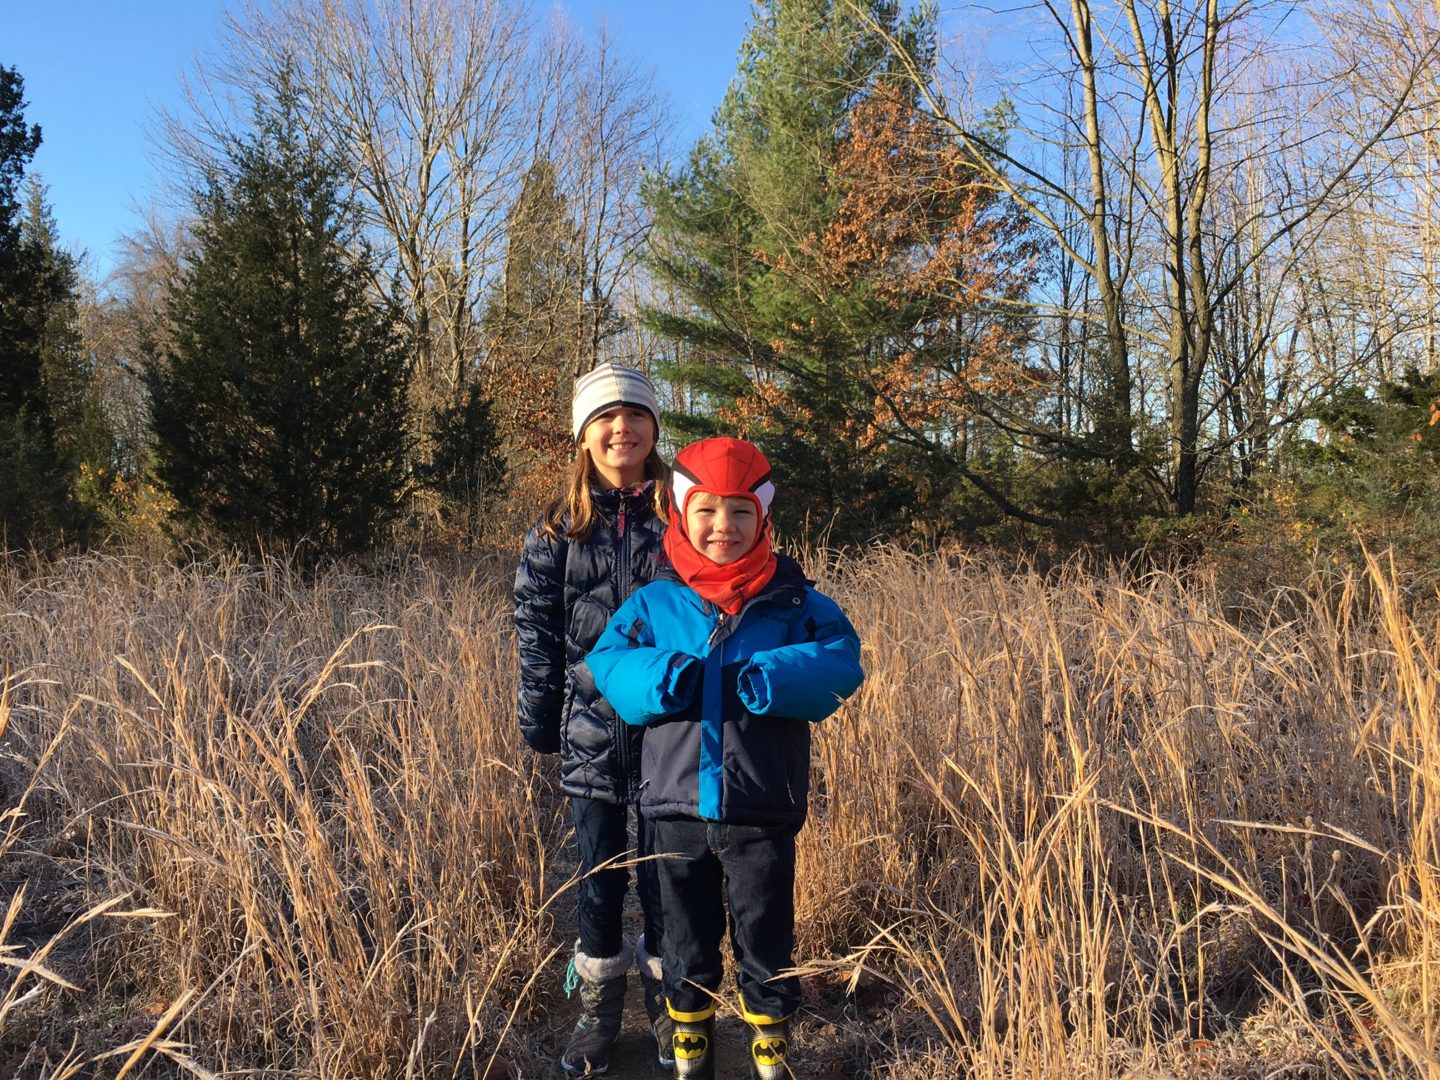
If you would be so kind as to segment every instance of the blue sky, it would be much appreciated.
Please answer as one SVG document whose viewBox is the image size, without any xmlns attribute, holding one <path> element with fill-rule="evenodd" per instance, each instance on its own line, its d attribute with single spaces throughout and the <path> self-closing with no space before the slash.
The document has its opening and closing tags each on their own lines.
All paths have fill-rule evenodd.
<svg viewBox="0 0 1440 1080">
<path fill-rule="evenodd" d="M 0 0 L 0 65 L 17 68 L 25 81 L 27 122 L 41 124 L 44 141 L 30 168 L 45 180 L 64 246 L 90 253 L 92 269 L 102 276 L 113 264 L 115 238 L 134 229 L 158 184 L 159 163 L 150 137 L 157 109 L 176 104 L 182 73 L 215 44 L 227 5 L 219 0 Z M 661 88 L 669 94 L 684 144 L 701 134 L 728 84 L 750 16 L 750 0 L 565 0 L 561 5 L 581 27 L 592 28 L 603 19 L 624 52 L 655 68 Z"/>
</svg>

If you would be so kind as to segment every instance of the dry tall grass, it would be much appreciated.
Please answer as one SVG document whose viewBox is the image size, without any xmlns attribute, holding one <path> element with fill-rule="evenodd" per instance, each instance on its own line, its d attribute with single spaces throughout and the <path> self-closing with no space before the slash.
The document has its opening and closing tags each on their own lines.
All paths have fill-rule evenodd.
<svg viewBox="0 0 1440 1080">
<path fill-rule="evenodd" d="M 869 937 L 839 969 L 873 966 L 899 980 L 928 1021 L 931 1048 L 915 1075 L 945 1068 L 974 1076 L 1117 1076 L 1142 1067 L 1195 1075 L 1276 1075 L 1274 1068 L 1316 1068 L 1314 1075 L 1440 1075 L 1436 997 L 1436 809 L 1439 664 L 1435 630 L 1412 622 L 1385 572 L 1324 582 L 1233 625 L 1204 576 L 1096 577 L 1073 568 L 1050 580 L 973 561 L 948 566 L 896 555 L 836 570 L 836 586 L 863 632 L 872 679 L 818 739 L 824 799 L 802 855 L 807 955 L 833 956 Z"/>
<path fill-rule="evenodd" d="M 851 1061 L 893 1076 L 1337 1075 L 1440 1076 L 1440 879 L 1437 823 L 1440 657 L 1435 626 L 1415 622 L 1386 572 L 1328 581 L 1233 623 L 1205 578 L 1007 571 L 987 561 L 882 554 L 817 567 L 862 634 L 869 680 L 858 696 L 816 731 L 814 806 L 800 849 L 800 944 L 826 1009 L 825 979 L 889 986 L 888 1011 L 840 1039 Z M 334 571 L 310 583 L 276 566 L 176 569 L 112 557 L 0 574 L 0 647 L 8 806 L 33 785 L 22 815 L 7 816 L 0 863 L 8 891 L 31 879 L 0 934 L 0 961 L 39 964 L 0 986 L 0 1070 L 50 1077 L 139 1067 L 214 1076 L 397 1077 L 480 1075 L 494 1054 L 531 1076 L 534 1009 L 556 991 L 564 933 L 550 909 L 561 829 L 549 777 L 515 735 L 507 560 L 466 568 L 409 560 L 373 576 Z M 26 916 L 49 895 L 63 920 Z"/>
<path fill-rule="evenodd" d="M 3 653 L 10 658 L 11 736 L 25 759 L 64 732 L 41 777 L 50 804 L 30 843 L 45 844 L 102 898 L 119 891 L 167 914 L 112 936 L 100 976 L 123 981 L 122 1000 L 167 1016 L 168 1053 L 218 1075 L 255 1067 L 320 1077 L 423 1075 L 434 1062 L 484 1061 L 552 948 L 543 892 L 548 845 L 556 839 L 553 808 L 509 721 L 514 673 L 500 573 L 438 573 L 412 562 L 382 579 L 334 573 L 311 585 L 276 566 L 182 571 L 115 559 L 89 559 L 29 581 L 13 576 L 3 583 Z"/>
</svg>

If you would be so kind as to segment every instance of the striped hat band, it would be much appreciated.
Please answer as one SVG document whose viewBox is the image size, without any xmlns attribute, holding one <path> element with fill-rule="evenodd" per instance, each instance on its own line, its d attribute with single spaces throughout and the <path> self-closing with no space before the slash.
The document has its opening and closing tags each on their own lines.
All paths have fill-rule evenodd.
<svg viewBox="0 0 1440 1080">
<path fill-rule="evenodd" d="M 572 431 L 574 439 L 579 442 L 590 422 L 603 413 L 620 406 L 631 406 L 645 409 L 655 423 L 657 436 L 659 431 L 658 402 L 653 384 L 639 371 L 607 363 L 598 366 L 578 379 L 575 384 L 572 402 Z"/>
</svg>

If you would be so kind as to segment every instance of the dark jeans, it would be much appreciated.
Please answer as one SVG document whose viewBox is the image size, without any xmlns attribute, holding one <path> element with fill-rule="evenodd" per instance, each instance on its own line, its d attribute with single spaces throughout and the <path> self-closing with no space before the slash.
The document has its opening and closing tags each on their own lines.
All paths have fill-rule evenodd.
<svg viewBox="0 0 1440 1080">
<path fill-rule="evenodd" d="M 656 860 L 665 915 L 664 962 L 666 993 L 672 1007 L 682 1013 L 706 1011 L 720 987 L 723 969 L 720 946 L 726 927 L 726 901 L 729 909 L 729 931 L 744 1008 L 750 1014 L 777 1019 L 791 1015 L 800 1003 L 799 979 L 793 976 L 778 978 L 778 972 L 791 966 L 794 941 L 794 909 L 795 827 L 732 825 L 686 818 L 664 818 L 651 822 L 653 847 L 657 853 L 680 856 Z"/>
<path fill-rule="evenodd" d="M 630 872 L 628 868 L 612 868 L 591 873 L 594 867 L 632 851 L 628 833 L 628 807 L 593 799 L 570 797 L 577 842 L 580 872 L 584 875 L 579 883 L 579 938 L 583 952 L 597 958 L 613 957 L 622 951 L 622 910 Z M 646 949 L 656 956 L 662 940 L 661 907 L 655 860 L 637 864 L 637 894 L 642 908 Z M 651 826 L 636 806 L 637 838 L 636 854 L 643 857 L 652 853 Z"/>
</svg>

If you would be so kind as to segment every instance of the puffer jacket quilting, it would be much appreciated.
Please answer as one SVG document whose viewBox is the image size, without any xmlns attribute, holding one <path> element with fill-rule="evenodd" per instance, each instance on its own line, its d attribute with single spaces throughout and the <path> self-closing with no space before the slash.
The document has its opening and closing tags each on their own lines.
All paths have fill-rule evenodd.
<svg viewBox="0 0 1440 1080">
<path fill-rule="evenodd" d="M 527 744 L 541 753 L 561 753 L 562 788 L 567 794 L 615 803 L 634 802 L 639 790 L 643 732 L 624 724 L 598 691 L 583 660 L 613 614 L 634 593 L 654 579 L 665 564 L 663 549 L 664 522 L 654 515 L 650 483 L 639 489 L 591 492 L 604 518 L 585 542 L 548 536 L 538 523 L 527 535 L 513 588 L 521 670 L 518 701 L 520 727 Z"/>
<path fill-rule="evenodd" d="M 740 824 L 803 824 L 808 810 L 810 725 L 829 715 L 863 682 L 858 636 L 836 603 L 813 588 L 793 561 L 779 554 L 776 574 L 763 592 L 731 618 L 668 574 L 622 605 L 586 662 L 617 711 L 628 723 L 646 726 L 641 805 L 653 818 L 675 815 Z"/>
</svg>

